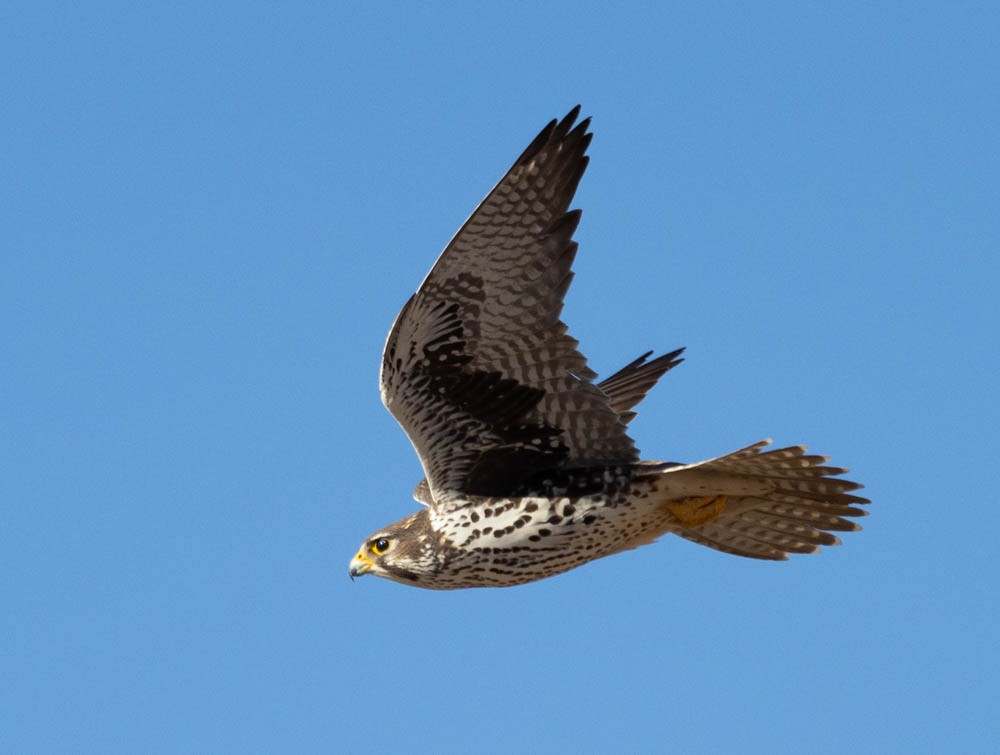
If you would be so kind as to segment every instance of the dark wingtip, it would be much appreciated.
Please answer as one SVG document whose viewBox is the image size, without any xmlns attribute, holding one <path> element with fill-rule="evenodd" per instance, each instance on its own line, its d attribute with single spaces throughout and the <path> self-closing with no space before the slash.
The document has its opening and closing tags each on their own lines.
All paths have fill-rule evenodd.
<svg viewBox="0 0 1000 755">
<path fill-rule="evenodd" d="M 586 132 L 589 128 L 591 119 L 588 117 L 574 127 L 573 124 L 580 113 L 581 105 L 577 105 L 561 120 L 553 119 L 542 129 L 514 163 L 515 166 L 527 162 L 538 154 L 549 143 L 566 139 L 580 139 L 580 153 L 585 152 L 592 135 Z M 585 161 L 582 168 L 586 167 Z"/>
<path fill-rule="evenodd" d="M 555 139 L 574 138 L 581 138 L 590 137 L 587 133 L 591 120 L 589 116 L 574 126 L 575 121 L 579 116 L 581 109 L 580 105 L 576 105 L 555 127 L 551 135 Z"/>
</svg>

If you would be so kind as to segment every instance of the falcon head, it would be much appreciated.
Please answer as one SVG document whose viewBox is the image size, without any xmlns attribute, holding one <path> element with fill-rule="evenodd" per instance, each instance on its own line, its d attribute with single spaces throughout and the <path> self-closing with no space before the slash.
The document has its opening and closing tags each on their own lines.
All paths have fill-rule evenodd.
<svg viewBox="0 0 1000 755">
<path fill-rule="evenodd" d="M 436 554 L 437 539 L 432 530 L 427 509 L 423 509 L 397 522 L 375 532 L 364 541 L 350 563 L 349 574 L 351 578 L 371 574 L 409 585 L 417 585 L 433 576 L 439 566 Z"/>
</svg>

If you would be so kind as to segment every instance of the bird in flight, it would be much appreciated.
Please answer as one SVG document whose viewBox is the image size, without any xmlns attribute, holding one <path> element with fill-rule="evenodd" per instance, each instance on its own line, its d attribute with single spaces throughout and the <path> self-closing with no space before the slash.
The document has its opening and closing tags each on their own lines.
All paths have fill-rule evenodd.
<svg viewBox="0 0 1000 755">
<path fill-rule="evenodd" d="M 682 348 L 652 359 L 650 351 L 600 383 L 560 318 L 578 244 L 572 239 L 581 211 L 568 209 L 588 162 L 589 118 L 575 126 L 579 105 L 560 121 L 552 121 L 542 130 L 459 230 L 394 321 L 384 348 L 380 379 L 381 399 L 411 440 L 426 474 L 413 493 L 423 508 L 367 537 L 349 565 L 350 577 L 371 574 L 409 585 L 433 589 L 513 586 L 552 576 L 600 558 L 644 545 L 670 533 L 732 555 L 784 561 L 790 553 L 812 553 L 840 542 L 833 532 L 861 529 L 850 519 L 867 513 L 857 505 L 870 502 L 852 493 L 862 486 L 839 477 L 848 470 L 826 465 L 826 457 L 808 454 L 804 445 L 768 450 L 767 439 L 712 460 L 688 464 L 641 460 L 628 430 L 636 406 L 661 376 L 681 362 Z"/>
</svg>

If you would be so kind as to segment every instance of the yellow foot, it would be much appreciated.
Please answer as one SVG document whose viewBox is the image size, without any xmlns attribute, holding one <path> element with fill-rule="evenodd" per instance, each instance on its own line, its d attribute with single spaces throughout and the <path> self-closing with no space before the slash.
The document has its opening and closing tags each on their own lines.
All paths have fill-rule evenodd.
<svg viewBox="0 0 1000 755">
<path fill-rule="evenodd" d="M 676 518 L 681 526 L 688 528 L 701 526 L 716 519 L 724 513 L 727 505 L 727 498 L 725 495 L 685 498 L 667 502 L 666 507 Z"/>
</svg>

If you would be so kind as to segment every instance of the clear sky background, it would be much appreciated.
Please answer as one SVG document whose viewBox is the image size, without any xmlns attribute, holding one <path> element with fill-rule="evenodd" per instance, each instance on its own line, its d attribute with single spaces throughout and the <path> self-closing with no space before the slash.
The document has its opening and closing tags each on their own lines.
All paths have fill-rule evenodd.
<svg viewBox="0 0 1000 755">
<path fill-rule="evenodd" d="M 999 12 L 992 3 L 523 3 L 501 4 L 166 3 L 9 3 L 0 14 L 0 467 L 0 752 L 981 752 L 997 747 L 998 345 Z M 416 509 L 409 493 L 422 472 L 406 438 L 379 402 L 376 371 L 389 324 L 455 230 L 541 127 L 579 102 L 593 119 L 592 163 L 573 205 L 584 209 L 575 279 L 564 314 L 595 369 L 605 376 L 644 351 L 688 347 L 687 360 L 648 397 L 632 430 L 646 458 L 696 461 L 769 436 L 783 444 L 806 442 L 866 484 L 873 514 L 839 548 L 777 564 L 737 559 L 673 538 L 524 588 L 433 593 L 370 578 L 350 583 L 346 566 L 364 535 Z"/>
</svg>

